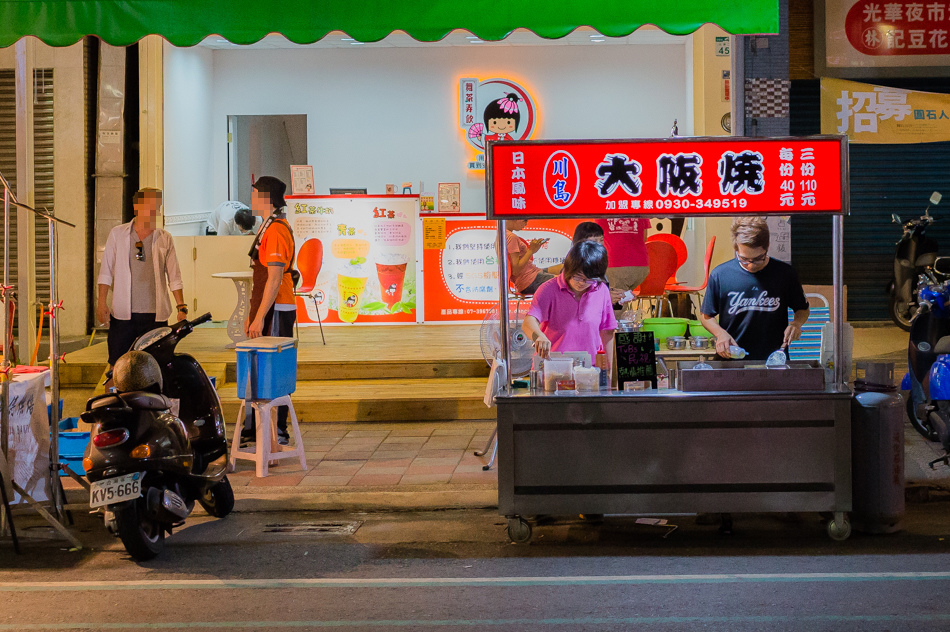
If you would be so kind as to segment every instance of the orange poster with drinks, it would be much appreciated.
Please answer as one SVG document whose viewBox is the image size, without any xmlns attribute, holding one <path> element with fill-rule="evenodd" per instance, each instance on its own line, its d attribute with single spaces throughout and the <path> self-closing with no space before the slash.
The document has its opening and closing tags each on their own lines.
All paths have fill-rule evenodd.
<svg viewBox="0 0 950 632">
<path fill-rule="evenodd" d="M 293 229 L 297 251 L 296 266 L 302 275 L 297 290 L 297 317 L 300 324 L 317 324 L 319 318 L 324 323 L 358 324 L 381 323 L 416 323 L 416 271 L 415 231 L 418 220 L 419 196 L 403 195 L 338 195 L 334 196 L 288 196 L 287 215 Z"/>
<path fill-rule="evenodd" d="M 446 218 L 444 245 L 429 241 L 426 246 L 442 245 L 444 247 L 424 247 L 423 254 L 424 286 L 424 321 L 429 322 L 480 322 L 498 301 L 497 222 L 469 221 Z M 580 220 L 531 220 L 525 229 L 514 233 L 527 241 L 538 238 L 550 239 L 534 256 L 534 264 L 542 269 L 561 263 L 569 250 L 574 230 Z"/>
</svg>

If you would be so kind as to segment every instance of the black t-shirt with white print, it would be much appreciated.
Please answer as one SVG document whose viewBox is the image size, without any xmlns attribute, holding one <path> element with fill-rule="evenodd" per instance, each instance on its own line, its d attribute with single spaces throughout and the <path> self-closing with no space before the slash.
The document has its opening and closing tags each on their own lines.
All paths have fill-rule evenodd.
<svg viewBox="0 0 950 632">
<path fill-rule="evenodd" d="M 770 354 L 781 347 L 789 320 L 787 310 L 798 311 L 809 307 L 802 286 L 793 267 L 782 261 L 771 258 L 765 267 L 757 273 L 751 273 L 743 269 L 736 258 L 716 267 L 710 275 L 701 311 L 708 316 L 719 315 L 719 323 L 748 354 L 748 359 L 763 360 Z"/>
</svg>

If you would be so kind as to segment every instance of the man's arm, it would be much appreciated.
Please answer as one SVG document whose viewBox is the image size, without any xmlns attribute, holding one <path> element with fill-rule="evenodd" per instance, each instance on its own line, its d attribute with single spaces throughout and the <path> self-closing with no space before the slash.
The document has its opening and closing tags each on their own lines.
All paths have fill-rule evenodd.
<svg viewBox="0 0 950 632">
<path fill-rule="evenodd" d="M 716 317 L 700 312 L 699 319 L 703 327 L 707 329 L 716 341 L 716 350 L 718 354 L 724 357 L 729 357 L 729 345 L 736 345 L 735 341 L 729 333 L 724 328 L 720 326 Z"/>
<path fill-rule="evenodd" d="M 801 329 L 805 322 L 806 322 L 810 312 L 809 307 L 802 310 L 795 311 L 793 321 L 789 324 L 784 333 L 784 337 L 783 346 L 787 347 L 792 342 L 798 339 L 801 335 Z"/>
<path fill-rule="evenodd" d="M 187 315 L 178 310 L 178 306 L 185 304 L 183 296 L 183 290 L 173 290 L 173 295 L 176 301 L 176 307 L 175 309 L 177 321 L 181 321 L 186 319 Z"/>
<path fill-rule="evenodd" d="M 262 336 L 263 325 L 265 316 L 270 310 L 276 299 L 284 272 L 284 268 L 283 264 L 276 263 L 268 265 L 268 275 L 263 294 L 262 300 L 253 322 L 249 325 L 247 334 L 249 338 L 254 338 Z"/>
<path fill-rule="evenodd" d="M 112 286 L 99 283 L 98 286 L 98 296 L 96 312 L 97 319 L 100 324 L 105 324 L 109 322 L 110 316 L 110 311 L 107 302 L 108 293 Z"/>
</svg>

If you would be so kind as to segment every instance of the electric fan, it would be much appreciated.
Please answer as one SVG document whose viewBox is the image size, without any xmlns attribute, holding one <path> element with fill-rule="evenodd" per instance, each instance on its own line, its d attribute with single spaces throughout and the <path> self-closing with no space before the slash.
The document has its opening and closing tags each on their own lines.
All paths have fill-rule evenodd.
<svg viewBox="0 0 950 632">
<path fill-rule="evenodd" d="M 509 301 L 509 323 L 508 334 L 511 365 L 508 370 L 510 377 L 522 377 L 528 374 L 531 370 L 534 351 L 531 341 L 522 329 L 522 323 L 528 312 L 529 303 L 521 300 Z M 483 320 L 480 335 L 481 350 L 487 363 L 491 365 L 495 357 L 501 357 L 502 352 L 500 318 L 497 306 L 492 308 Z"/>
</svg>

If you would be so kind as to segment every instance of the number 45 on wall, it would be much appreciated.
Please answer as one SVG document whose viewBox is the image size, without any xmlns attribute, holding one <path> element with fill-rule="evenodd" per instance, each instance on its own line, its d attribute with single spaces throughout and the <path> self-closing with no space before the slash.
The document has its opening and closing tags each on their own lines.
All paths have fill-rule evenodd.
<svg viewBox="0 0 950 632">
<path fill-rule="evenodd" d="M 715 38 L 716 48 L 716 56 L 730 56 L 730 37 L 726 36 L 718 36 Z"/>
</svg>

